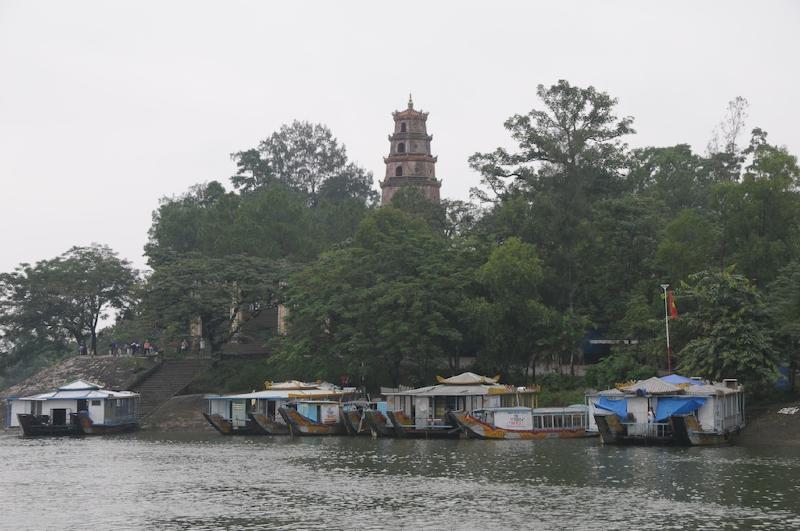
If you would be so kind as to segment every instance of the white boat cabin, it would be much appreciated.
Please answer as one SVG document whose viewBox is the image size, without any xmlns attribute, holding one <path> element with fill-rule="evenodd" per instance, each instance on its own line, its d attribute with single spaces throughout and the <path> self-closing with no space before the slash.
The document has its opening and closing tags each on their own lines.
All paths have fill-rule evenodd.
<svg viewBox="0 0 800 531">
<path fill-rule="evenodd" d="M 691 415 L 695 417 L 703 431 L 714 433 L 725 433 L 743 428 L 745 424 L 745 399 L 743 387 L 734 379 L 727 379 L 722 382 L 711 383 L 697 378 L 688 378 L 675 374 L 659 378 L 655 377 L 617 388 L 586 395 L 590 410 L 589 419 L 589 431 L 598 431 L 594 415 L 617 414 L 628 427 L 629 433 L 647 432 L 669 423 L 669 417 Z"/>
<path fill-rule="evenodd" d="M 110 425 L 128 423 L 135 420 L 139 394 L 128 391 L 117 391 L 107 390 L 98 385 L 78 380 L 50 392 L 24 397 L 7 398 L 6 427 L 19 427 L 17 414 L 28 414 L 47 417 L 47 421 L 55 425 L 67 425 L 71 423 L 71 414 L 86 411 L 95 425 Z"/>
<path fill-rule="evenodd" d="M 483 409 L 506 407 L 535 407 L 538 388 L 518 388 L 497 383 L 500 377 L 491 378 L 467 372 L 450 378 L 437 377 L 438 385 L 398 391 L 384 391 L 387 401 L 389 410 L 403 413 L 414 421 L 416 426 L 425 426 L 447 423 L 446 414 L 448 410 L 470 412 Z"/>
<path fill-rule="evenodd" d="M 274 384 L 267 382 L 265 390 L 249 393 L 226 395 L 205 395 L 208 402 L 208 414 L 217 414 L 224 419 L 229 420 L 236 427 L 246 426 L 249 413 L 259 413 L 265 415 L 268 419 L 281 424 L 286 424 L 283 418 L 277 410 L 291 402 L 314 399 L 332 399 L 336 400 L 355 394 L 356 388 L 339 388 L 327 383 L 305 383 L 297 381 L 290 381 Z M 325 417 L 321 412 L 319 418 Z"/>
<path fill-rule="evenodd" d="M 544 430 L 557 429 L 578 429 L 587 427 L 587 418 L 588 408 L 584 405 L 580 404 L 567 407 L 530 408 L 524 407 L 504 407 L 472 411 L 471 415 L 481 421 L 492 426 L 503 429 L 527 431 L 540 429 Z"/>
</svg>

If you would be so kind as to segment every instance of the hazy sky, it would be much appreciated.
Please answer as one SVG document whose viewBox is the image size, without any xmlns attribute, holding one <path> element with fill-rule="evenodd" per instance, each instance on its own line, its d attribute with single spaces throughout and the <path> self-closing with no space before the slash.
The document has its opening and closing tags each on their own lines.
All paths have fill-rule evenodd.
<svg viewBox="0 0 800 531">
<path fill-rule="evenodd" d="M 467 167 L 468 155 L 509 143 L 503 120 L 538 105 L 534 90 L 563 78 L 578 86 L 592 85 L 619 98 L 619 113 L 634 116 L 637 133 L 628 139 L 630 146 L 688 144 L 702 152 L 728 101 L 740 94 L 750 101 L 748 126 L 764 127 L 772 141 L 800 154 L 800 111 L 798 107 L 800 2 L 608 2 L 444 2 L 264 2 L 88 2 L 0 1 L 0 271 L 10 271 L 17 263 L 55 257 L 73 245 L 105 242 L 138 266 L 143 266 L 142 250 L 158 198 L 183 193 L 193 184 L 216 179 L 225 182 L 235 169 L 228 154 L 254 146 L 284 123 L 297 119 L 326 123 L 348 150 L 349 156 L 382 179 L 393 110 L 403 109 L 411 91 L 417 107 L 430 112 L 428 123 L 444 197 L 466 199 L 479 177 Z"/>
</svg>

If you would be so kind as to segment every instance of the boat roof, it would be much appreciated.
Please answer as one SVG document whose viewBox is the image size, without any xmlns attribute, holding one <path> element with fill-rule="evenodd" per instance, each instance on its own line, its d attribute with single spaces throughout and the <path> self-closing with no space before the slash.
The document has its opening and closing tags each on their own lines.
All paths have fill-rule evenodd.
<svg viewBox="0 0 800 531">
<path fill-rule="evenodd" d="M 445 385 L 464 385 L 493 384 L 499 383 L 500 375 L 491 378 L 470 372 L 465 372 L 448 378 L 445 378 L 438 376 L 436 378 L 438 383 Z"/>
<path fill-rule="evenodd" d="M 357 393 L 356 388 L 351 387 L 340 389 L 272 389 L 247 393 L 224 395 L 205 395 L 206 400 L 247 400 L 249 399 L 262 400 L 316 398 L 320 399 L 333 397 L 338 398 Z"/>
<path fill-rule="evenodd" d="M 53 391 L 24 397 L 10 398 L 10 400 L 28 400 L 32 401 L 61 400 L 98 399 L 118 399 L 136 397 L 140 394 L 129 391 L 116 391 L 104 389 L 99 385 L 90 383 L 82 380 L 77 380 L 73 382 L 60 387 Z"/>
<path fill-rule="evenodd" d="M 616 389 L 611 389 L 594 393 L 588 393 L 587 396 L 623 397 L 632 395 L 641 396 L 667 396 L 676 395 L 707 396 L 722 395 L 742 392 L 742 387 L 738 384 L 734 387 L 730 387 L 723 382 L 706 382 L 693 378 L 689 378 L 676 374 L 672 374 L 664 377 L 653 377 L 624 385 L 618 385 Z"/>
<path fill-rule="evenodd" d="M 481 395 L 504 394 L 512 394 L 517 392 L 516 387 L 499 384 L 477 384 L 462 385 L 440 384 L 438 385 L 430 386 L 401 391 L 390 392 L 384 393 L 388 396 L 466 396 Z"/>
</svg>

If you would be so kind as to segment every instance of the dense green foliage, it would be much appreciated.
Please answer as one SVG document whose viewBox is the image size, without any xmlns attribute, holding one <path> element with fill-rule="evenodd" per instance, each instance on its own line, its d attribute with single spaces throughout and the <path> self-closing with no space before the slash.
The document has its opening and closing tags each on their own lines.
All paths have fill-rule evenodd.
<svg viewBox="0 0 800 531">
<path fill-rule="evenodd" d="M 512 116 L 504 123 L 514 147 L 473 154 L 468 163 L 481 175 L 481 187 L 472 190 L 476 203 L 444 200 L 435 205 L 413 189 L 400 190 L 389 207 L 377 208 L 372 175 L 348 160 L 345 149 L 326 126 L 302 122 L 285 125 L 257 145 L 231 155 L 236 166 L 230 192 L 218 181 L 197 185 L 182 196 L 164 199 L 154 213 L 146 253 L 152 272 L 139 290 L 129 277 L 103 308 L 124 307 L 131 298 L 139 300 L 107 334 L 122 339 L 143 334 L 169 343 L 188 334 L 191 323 L 202 323 L 202 333 L 215 352 L 258 314 L 282 302 L 289 310 L 288 336 L 270 340 L 275 353 L 266 372 L 288 377 L 348 380 L 369 385 L 427 383 L 436 372 L 455 372 L 467 366 L 521 383 L 541 379 L 548 368 L 571 373 L 582 361 L 582 343 L 588 336 L 635 340 L 615 347 L 612 355 L 587 370 L 585 384 L 600 387 L 666 369 L 662 284 L 669 283 L 676 292 L 681 317 L 672 323 L 673 367 L 708 378 L 737 377 L 757 388 L 771 382 L 782 363 L 794 371 L 800 364 L 800 170 L 795 156 L 768 141 L 766 132 L 756 128 L 743 143 L 747 101 L 737 97 L 703 155 L 685 144 L 629 149 L 625 141 L 634 133 L 632 117 L 617 117 L 616 99 L 593 87 L 583 88 L 561 81 L 550 87 L 538 86 L 539 103 L 529 112 Z M 67 256 L 3 275 L 0 351 L 11 353 L 25 349 L 58 352 L 94 333 L 98 314 L 73 313 L 58 300 L 22 296 L 37 291 L 87 295 L 84 270 L 55 275 Z M 50 320 L 41 318 L 42 307 L 51 309 Z M 575 389 L 559 385 L 566 398 Z"/>
</svg>

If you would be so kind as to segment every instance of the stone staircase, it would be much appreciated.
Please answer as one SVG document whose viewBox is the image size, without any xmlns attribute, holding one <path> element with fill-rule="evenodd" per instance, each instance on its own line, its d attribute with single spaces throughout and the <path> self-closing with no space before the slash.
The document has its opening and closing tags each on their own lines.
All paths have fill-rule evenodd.
<svg viewBox="0 0 800 531">
<path fill-rule="evenodd" d="M 153 412 L 171 398 L 185 389 L 194 378 L 198 374 L 208 366 L 211 360 L 205 359 L 172 360 L 168 359 L 162 362 L 161 366 L 157 369 L 144 380 L 131 389 L 141 395 L 137 417 L 141 419 Z"/>
</svg>

